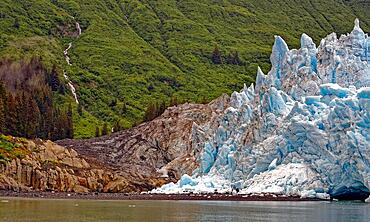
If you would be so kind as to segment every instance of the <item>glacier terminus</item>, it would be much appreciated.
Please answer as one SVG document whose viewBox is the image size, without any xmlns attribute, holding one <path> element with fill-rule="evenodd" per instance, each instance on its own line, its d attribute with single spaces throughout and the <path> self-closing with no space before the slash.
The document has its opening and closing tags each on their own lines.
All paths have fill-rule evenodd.
<svg viewBox="0 0 370 222">
<path fill-rule="evenodd" d="M 153 193 L 189 193 L 236 192 L 240 194 L 265 194 L 298 195 L 302 197 L 348 199 L 367 199 L 370 192 L 370 39 L 360 27 L 359 20 L 356 19 L 352 33 L 338 37 L 335 32 L 322 39 L 318 48 L 311 38 L 304 33 L 301 38 L 301 48 L 290 50 L 284 40 L 276 35 L 270 59 L 272 67 L 267 76 L 258 68 L 255 85 L 246 86 L 239 92 L 231 94 L 229 106 L 224 112 L 202 127 L 194 125 L 192 134 L 193 148 L 196 153 L 198 168 L 190 175 L 183 175 L 177 183 L 170 183 L 151 191 Z"/>
</svg>

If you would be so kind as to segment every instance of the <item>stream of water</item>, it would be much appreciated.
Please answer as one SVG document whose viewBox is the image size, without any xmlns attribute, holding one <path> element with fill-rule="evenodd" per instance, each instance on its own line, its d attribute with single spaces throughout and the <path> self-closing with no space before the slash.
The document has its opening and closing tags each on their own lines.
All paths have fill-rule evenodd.
<svg viewBox="0 0 370 222">
<path fill-rule="evenodd" d="M 79 103 L 76 91 L 76 89 L 73 84 L 71 80 L 69 78 L 66 71 L 64 69 L 63 74 L 64 77 L 67 81 L 68 85 L 71 90 L 72 94 L 74 97 L 75 101 L 77 104 Z M 70 58 L 68 54 L 68 52 L 72 47 L 72 43 L 71 41 L 68 45 L 68 46 L 64 51 L 64 56 L 66 61 L 68 65 L 72 66 L 72 64 Z M 78 22 L 76 22 L 76 27 L 78 34 L 78 38 L 81 35 L 82 31 Z"/>
</svg>

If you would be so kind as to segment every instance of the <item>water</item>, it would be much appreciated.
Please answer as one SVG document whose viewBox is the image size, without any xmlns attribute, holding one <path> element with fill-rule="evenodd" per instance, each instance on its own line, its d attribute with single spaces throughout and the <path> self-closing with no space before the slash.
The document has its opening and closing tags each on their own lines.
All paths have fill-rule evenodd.
<svg viewBox="0 0 370 222">
<path fill-rule="evenodd" d="M 355 221 L 370 221 L 370 203 L 340 202 L 333 203 L 325 202 L 236 202 L 204 201 L 122 201 L 66 200 L 4 199 L 0 199 L 0 221 L 22 222 L 33 221 L 43 222 L 44 221 L 111 221 L 150 221 L 154 222 L 159 221 L 220 221 L 224 222 L 231 221 L 297 221 L 301 222 L 318 221 L 342 221 L 346 222 Z"/>
</svg>

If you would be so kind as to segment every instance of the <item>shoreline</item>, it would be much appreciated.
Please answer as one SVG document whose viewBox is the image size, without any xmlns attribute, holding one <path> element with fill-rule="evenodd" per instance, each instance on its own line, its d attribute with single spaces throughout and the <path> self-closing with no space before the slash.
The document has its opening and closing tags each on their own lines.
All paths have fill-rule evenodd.
<svg viewBox="0 0 370 222">
<path fill-rule="evenodd" d="M 302 198 L 298 196 L 290 196 L 280 195 L 264 194 L 263 196 L 258 194 L 244 195 L 238 194 L 234 195 L 230 194 L 214 194 L 216 193 L 208 194 L 138 194 L 116 193 L 90 193 L 46 192 L 24 192 L 4 191 L 0 191 L 0 198 L 7 198 L 9 197 L 14 198 L 37 199 L 54 199 L 77 200 L 141 200 L 170 201 L 168 200 L 180 201 L 184 200 L 189 201 L 330 201 L 316 198 Z"/>
</svg>

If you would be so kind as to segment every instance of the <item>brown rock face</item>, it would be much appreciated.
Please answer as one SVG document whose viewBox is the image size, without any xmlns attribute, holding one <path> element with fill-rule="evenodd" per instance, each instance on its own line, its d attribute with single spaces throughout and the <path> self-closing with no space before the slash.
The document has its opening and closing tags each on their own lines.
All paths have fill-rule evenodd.
<svg viewBox="0 0 370 222">
<path fill-rule="evenodd" d="M 113 172 L 111 169 L 98 167 L 90 164 L 72 149 L 67 149 L 50 141 L 43 142 L 39 140 L 35 143 L 32 141 L 28 141 L 27 148 L 31 151 L 30 154 L 21 159 L 13 159 L 7 163 L 0 164 L 0 189 L 18 191 L 28 191 L 32 190 L 41 191 L 50 191 L 73 192 L 83 193 L 92 191 L 121 192 L 132 192 L 131 187 L 120 185 L 122 184 L 126 185 L 126 179 Z M 113 180 L 117 184 L 111 184 Z"/>
<path fill-rule="evenodd" d="M 118 192 L 126 187 L 131 187 L 130 189 L 139 191 L 144 190 L 149 190 L 162 185 L 165 183 L 178 180 L 181 175 L 185 173 L 190 174 L 197 166 L 197 158 L 198 150 L 197 137 L 203 135 L 194 135 L 194 128 L 201 126 L 206 129 L 211 129 L 215 127 L 207 126 L 213 118 L 217 118 L 227 107 L 229 102 L 229 97 L 225 95 L 208 104 L 185 104 L 169 108 L 159 117 L 149 122 L 144 123 L 131 129 L 103 137 L 85 140 L 65 140 L 56 142 L 59 144 L 77 151 L 81 155 L 88 160 L 89 163 L 98 163 L 108 167 L 117 172 L 129 182 L 121 181 L 112 181 L 106 186 L 104 191 Z M 113 184 L 116 188 L 110 188 Z"/>
<path fill-rule="evenodd" d="M 204 129 L 211 129 L 216 127 L 207 125 L 218 121 L 211 121 L 227 108 L 229 97 L 225 95 L 207 105 L 197 104 L 185 104 L 167 109 L 163 115 L 149 122 L 144 123 L 131 129 L 103 137 L 85 140 L 65 140 L 54 143 L 50 141 L 28 141 L 27 148 L 30 154 L 21 159 L 14 159 L 6 163 L 0 164 L 0 189 L 19 191 L 26 191 L 31 190 L 42 191 L 87 192 L 136 192 L 147 191 L 169 182 L 178 180 L 181 175 L 185 173 L 190 174 L 197 166 L 197 156 L 200 146 L 198 139 L 203 136 L 193 130 L 200 126 Z"/>
<path fill-rule="evenodd" d="M 12 160 L 6 164 L 0 164 L 0 189 L 19 191 L 37 190 L 40 191 L 63 191 L 86 192 L 94 190 L 98 190 L 99 185 L 89 184 L 85 181 L 89 180 L 95 180 L 100 179 L 100 186 L 102 187 L 108 183 L 113 174 L 105 170 L 103 175 L 95 172 L 99 170 L 92 167 L 83 159 L 78 156 L 74 150 L 65 148 L 49 141 L 43 142 L 38 140 L 36 145 L 33 141 L 28 141 L 27 149 L 33 152 L 22 159 L 16 159 Z"/>
</svg>

